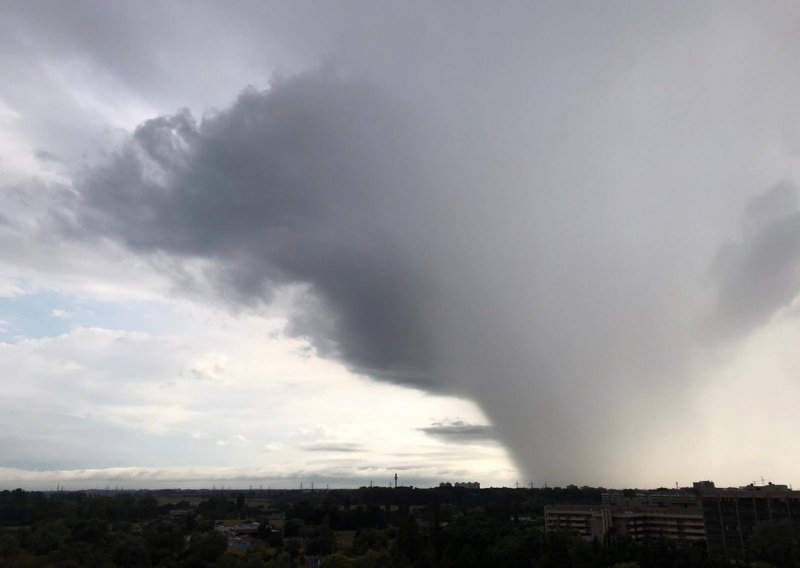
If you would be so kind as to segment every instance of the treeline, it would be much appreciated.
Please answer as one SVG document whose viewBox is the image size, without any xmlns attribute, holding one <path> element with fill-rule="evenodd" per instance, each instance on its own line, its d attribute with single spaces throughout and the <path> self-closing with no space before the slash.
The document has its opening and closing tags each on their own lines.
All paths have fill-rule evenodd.
<svg viewBox="0 0 800 568">
<path fill-rule="evenodd" d="M 407 514 L 413 509 L 437 507 L 446 515 L 451 511 L 467 511 L 479 509 L 489 516 L 501 519 L 542 516 L 546 505 L 558 503 L 587 504 L 600 504 L 603 488 L 580 488 L 572 486 L 567 488 L 510 488 L 472 489 L 449 487 L 425 489 L 406 487 L 390 488 L 380 487 L 343 490 L 310 492 L 288 491 L 275 494 L 272 499 L 284 511 L 309 523 L 319 524 L 324 516 L 329 518 L 335 531 L 388 524 L 392 512 Z"/>
<path fill-rule="evenodd" d="M 16 490 L 0 492 L 0 566 L 25 568 L 51 567 L 70 568 L 87 567 L 212 566 L 227 550 L 227 539 L 213 530 L 213 523 L 206 521 L 199 525 L 192 516 L 177 523 L 160 518 L 174 506 L 159 507 L 153 496 L 124 494 L 107 496 L 91 496 L 82 492 L 47 494 Z"/>
<path fill-rule="evenodd" d="M 114 494 L 110 496 L 92 497 L 84 492 L 69 492 L 50 494 L 35 492 L 27 492 L 20 489 L 0 492 L 0 526 L 13 526 L 28 525 L 49 519 L 59 519 L 67 521 L 78 519 L 100 519 L 112 522 L 153 519 L 170 508 L 159 509 L 157 500 L 148 494 L 137 495 L 133 494 Z"/>
<path fill-rule="evenodd" d="M 536 517 L 549 496 L 541 490 L 414 490 L 409 488 L 366 490 L 307 493 L 285 491 L 268 504 L 269 512 L 281 511 L 285 519 L 278 528 L 270 527 L 263 500 L 248 500 L 246 493 L 219 493 L 193 507 L 186 502 L 160 506 L 149 494 L 89 495 L 80 492 L 49 494 L 20 491 L 0 491 L 0 566 L 12 568 L 144 567 L 299 568 L 312 556 L 322 558 L 322 568 L 610 568 L 674 568 L 730 566 L 708 558 L 703 543 L 693 545 L 662 540 L 640 543 L 613 535 L 604 542 L 588 542 L 568 533 L 546 534 Z M 800 567 L 800 536 L 790 526 L 762 526 L 754 537 L 753 558 L 775 566 Z M 231 554 L 228 539 L 213 527 L 218 519 L 238 519 L 258 522 L 258 533 L 249 540 L 259 545 Z M 174 509 L 192 508 L 195 514 L 171 520 L 168 513 Z M 600 498 L 592 492 L 579 490 L 571 495 L 573 501 Z"/>
</svg>

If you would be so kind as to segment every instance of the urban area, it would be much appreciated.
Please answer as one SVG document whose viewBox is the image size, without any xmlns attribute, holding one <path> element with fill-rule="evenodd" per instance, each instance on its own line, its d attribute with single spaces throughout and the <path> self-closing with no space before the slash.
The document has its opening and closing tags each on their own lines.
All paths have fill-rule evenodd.
<svg viewBox="0 0 800 568">
<path fill-rule="evenodd" d="M 753 568 L 800 566 L 800 492 L 786 485 L 761 482 L 733 488 L 716 487 L 712 481 L 698 481 L 689 487 L 613 490 L 585 486 L 485 488 L 474 482 L 443 483 L 433 488 L 414 488 L 396 484 L 392 486 L 351 489 L 274 489 L 148 490 L 126 491 L 120 489 L 32 492 L 19 489 L 0 492 L 0 566 L 7 567 L 183 567 L 360 568 L 405 567 L 447 568 L 494 567 L 613 567 L 618 568 L 747 566 Z"/>
</svg>

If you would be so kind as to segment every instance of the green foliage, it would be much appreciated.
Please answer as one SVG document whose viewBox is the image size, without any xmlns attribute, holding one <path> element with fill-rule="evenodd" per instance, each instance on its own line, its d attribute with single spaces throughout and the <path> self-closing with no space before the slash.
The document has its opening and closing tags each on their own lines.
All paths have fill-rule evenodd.
<svg viewBox="0 0 800 568">
<path fill-rule="evenodd" d="M 32 552 L 39 555 L 44 555 L 59 549 L 68 539 L 70 535 L 70 531 L 63 520 L 44 521 L 34 529 L 32 541 Z"/>
<path fill-rule="evenodd" d="M 544 533 L 541 525 L 523 521 L 523 516 L 534 517 L 544 504 L 559 499 L 574 503 L 597 497 L 596 492 L 571 487 L 564 490 L 422 490 L 378 488 L 336 492 L 277 493 L 267 509 L 284 511 L 289 517 L 283 536 L 274 534 L 267 528 L 263 502 L 254 504 L 246 494 L 217 493 L 196 507 L 197 517 L 171 520 L 165 513 L 175 508 L 190 509 L 190 503 L 160 507 L 150 494 L 109 494 L 57 493 L 48 495 L 21 491 L 0 491 L 0 566 L 12 568 L 75 567 L 111 568 L 115 566 L 175 568 L 300 568 L 305 554 L 324 556 L 323 567 L 382 568 L 477 568 L 720 568 L 727 565 L 708 559 L 703 546 L 664 540 L 640 543 L 613 533 L 606 542 L 588 542 L 568 533 Z M 751 568 L 800 568 L 800 535 L 790 523 L 761 523 L 751 538 Z M 228 539 L 214 528 L 215 520 L 234 517 L 251 510 L 260 526 L 257 539 L 246 552 L 240 547 L 228 555 Z"/>
<path fill-rule="evenodd" d="M 286 521 L 284 531 L 285 536 L 290 538 L 302 536 L 303 533 L 306 526 L 305 522 L 300 519 L 293 518 Z"/>
<path fill-rule="evenodd" d="M 363 556 L 354 560 L 354 564 L 355 568 L 383 568 L 391 565 L 392 562 L 391 557 L 387 550 L 368 550 Z"/>
<path fill-rule="evenodd" d="M 406 517 L 401 520 L 398 528 L 397 535 L 394 545 L 393 554 L 396 558 L 408 560 L 412 565 L 416 565 L 420 558 L 422 550 L 422 542 L 416 525 L 413 519 L 409 517 Z"/>
<path fill-rule="evenodd" d="M 293 563 L 292 558 L 287 552 L 283 552 L 275 558 L 267 563 L 267 568 L 293 568 Z"/>
<path fill-rule="evenodd" d="M 11 560 L 17 557 L 17 556 L 22 550 L 19 540 L 16 535 L 7 532 L 0 535 L 0 559 Z"/>
<path fill-rule="evenodd" d="M 352 551 L 353 555 L 360 556 L 365 554 L 371 550 L 379 550 L 388 548 L 389 544 L 389 538 L 385 531 L 376 529 L 365 529 L 357 532 L 353 542 Z"/>
<path fill-rule="evenodd" d="M 72 539 L 92 544 L 97 543 L 108 533 L 109 523 L 103 519 L 93 518 L 88 520 L 79 520 L 72 528 Z"/>
<path fill-rule="evenodd" d="M 751 553 L 752 559 L 784 568 L 791 568 L 800 566 L 800 531 L 788 521 L 768 522 L 759 523 L 755 528 L 750 540 Z"/>
<path fill-rule="evenodd" d="M 470 544 L 466 544 L 461 550 L 456 558 L 455 565 L 464 568 L 478 568 L 479 566 L 478 557 Z"/>
<path fill-rule="evenodd" d="M 113 535 L 114 543 L 112 547 L 112 558 L 116 566 L 128 568 L 143 568 L 151 566 L 146 542 L 141 536 L 130 534 L 122 533 Z"/>
<path fill-rule="evenodd" d="M 184 534 L 179 524 L 163 521 L 156 521 L 145 526 L 141 533 L 147 544 L 152 564 L 156 565 L 169 558 L 177 558 L 185 547 L 185 541 Z"/>
<path fill-rule="evenodd" d="M 354 564 L 352 560 L 345 556 L 338 554 L 334 554 L 336 555 L 331 555 L 324 558 L 321 564 L 321 568 L 354 568 Z"/>
<path fill-rule="evenodd" d="M 197 510 L 200 515 L 209 518 L 214 519 L 239 518 L 239 510 L 235 501 L 229 499 L 224 495 L 214 495 L 207 500 L 199 504 Z"/>
<path fill-rule="evenodd" d="M 314 530 L 306 547 L 307 553 L 313 555 L 323 556 L 331 554 L 336 550 L 337 544 L 334 531 L 331 528 L 327 516 L 321 526 Z"/>
<path fill-rule="evenodd" d="M 205 533 L 192 535 L 189 545 L 189 559 L 202 565 L 211 563 L 220 557 L 227 550 L 227 540 L 225 536 L 215 531 L 211 531 Z"/>
</svg>

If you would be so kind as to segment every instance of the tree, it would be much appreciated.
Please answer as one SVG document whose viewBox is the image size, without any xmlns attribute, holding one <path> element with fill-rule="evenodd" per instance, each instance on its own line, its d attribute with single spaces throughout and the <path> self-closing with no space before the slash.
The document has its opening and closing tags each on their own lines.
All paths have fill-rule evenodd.
<svg viewBox="0 0 800 568">
<path fill-rule="evenodd" d="M 755 528 L 750 539 L 751 556 L 753 560 L 759 560 L 784 568 L 792 568 L 800 565 L 800 548 L 798 544 L 798 531 L 788 520 L 779 522 L 761 522 Z"/>
<path fill-rule="evenodd" d="M 365 529 L 358 532 L 355 536 L 352 547 L 354 555 L 362 555 L 371 550 L 379 550 L 386 549 L 389 544 L 389 539 L 385 531 L 374 529 Z"/>
<path fill-rule="evenodd" d="M 417 528 L 416 524 L 411 517 L 405 517 L 401 522 L 397 532 L 397 537 L 394 544 L 394 557 L 403 557 L 409 560 L 412 564 L 416 564 L 422 551 L 422 545 Z"/>
<path fill-rule="evenodd" d="M 334 533 L 329 524 L 327 516 L 313 537 L 309 542 L 306 548 L 309 554 L 322 556 L 333 553 L 336 549 L 337 545 Z"/>
<path fill-rule="evenodd" d="M 387 550 L 375 551 L 377 550 L 369 550 L 360 558 L 355 561 L 354 564 L 357 568 L 383 568 L 391 565 L 392 560 Z"/>
<path fill-rule="evenodd" d="M 9 560 L 14 558 L 21 551 L 21 547 L 19 541 L 15 535 L 10 533 L 5 533 L 0 536 L 0 558 Z"/>
<path fill-rule="evenodd" d="M 212 531 L 197 535 L 192 536 L 189 546 L 189 556 L 195 560 L 201 562 L 213 562 L 227 550 L 227 539 L 224 535 L 212 530 Z"/>
<path fill-rule="evenodd" d="M 267 564 L 268 568 L 293 568 L 293 562 L 291 557 L 287 552 L 283 552 L 276 557 Z"/>
<path fill-rule="evenodd" d="M 321 568 L 353 568 L 354 566 L 353 561 L 347 557 L 339 554 L 334 554 L 336 555 L 331 555 L 324 558 L 321 564 Z"/>
<path fill-rule="evenodd" d="M 184 535 L 180 528 L 177 524 L 169 522 L 160 521 L 148 524 L 143 530 L 142 534 L 148 545 L 152 564 L 155 565 L 167 558 L 176 557 L 182 552 L 185 546 Z"/>
<path fill-rule="evenodd" d="M 455 565 L 461 568 L 479 568 L 479 563 L 478 558 L 471 545 L 468 542 L 461 550 L 456 558 Z"/>
<path fill-rule="evenodd" d="M 143 568 L 151 565 L 150 564 L 147 543 L 143 538 L 130 534 L 123 533 L 115 535 L 112 557 L 116 566 L 128 568 Z"/>
</svg>

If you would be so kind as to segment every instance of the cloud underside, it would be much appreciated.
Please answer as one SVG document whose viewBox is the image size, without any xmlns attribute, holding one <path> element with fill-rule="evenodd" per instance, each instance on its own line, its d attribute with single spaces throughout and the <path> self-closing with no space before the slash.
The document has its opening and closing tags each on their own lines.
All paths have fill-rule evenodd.
<svg viewBox="0 0 800 568">
<path fill-rule="evenodd" d="M 458 420 L 457 421 L 442 423 L 435 423 L 428 427 L 420 428 L 421 431 L 431 436 L 447 442 L 458 443 L 496 443 L 497 440 L 495 431 L 491 426 L 479 424 L 474 424 Z"/>
<path fill-rule="evenodd" d="M 197 124 L 188 113 L 154 119 L 140 126 L 125 147 L 104 167 L 90 171 L 79 181 L 80 203 L 60 221 L 63 229 L 85 239 L 106 235 L 145 255 L 169 255 L 185 264 L 177 267 L 185 285 L 209 289 L 229 303 L 251 305 L 271 301 L 276 291 L 288 286 L 305 286 L 307 291 L 291 321 L 291 333 L 312 338 L 318 351 L 341 358 L 361 373 L 393 381 L 435 387 L 430 377 L 432 349 L 418 290 L 422 276 L 394 232 L 398 222 L 414 224 L 410 210 L 406 219 L 396 205 L 416 191 L 413 171 L 404 172 L 396 162 L 407 149 L 398 117 L 367 85 L 352 84 L 324 71 L 277 84 L 268 92 L 245 91 L 231 108 Z M 198 272 L 187 267 L 195 260 L 203 262 Z"/>
<path fill-rule="evenodd" d="M 341 361 L 359 375 L 429 391 L 454 393 L 477 401 L 493 426 L 438 423 L 421 430 L 434 438 L 458 441 L 501 440 L 530 475 L 555 479 L 591 470 L 601 477 L 638 469 L 650 450 L 678 436 L 671 424 L 702 427 L 686 388 L 704 380 L 701 361 L 721 346 L 734 346 L 791 306 L 800 288 L 800 213 L 791 181 L 759 195 L 796 167 L 800 86 L 790 64 L 799 47 L 780 10 L 753 17 L 753 7 L 701 19 L 689 8 L 629 9 L 621 5 L 577 10 L 541 4 L 531 8 L 512 5 L 464 8 L 457 19 L 442 8 L 399 8 L 388 18 L 371 11 L 368 26 L 352 11 L 334 19 L 343 46 L 323 65 L 273 81 L 267 90 L 246 89 L 227 107 L 196 118 L 187 110 L 147 119 L 99 162 L 76 169 L 64 191 L 7 191 L 0 223 L 6 251 L 21 250 L 13 243 L 68 241 L 89 248 L 110 243 L 169 278 L 178 294 L 248 312 L 290 296 L 289 336 L 306 338 L 319 355 Z M 65 159 L 61 146 L 37 145 L 39 163 Z M 359 448 L 342 444 L 309 451 L 354 453 Z M 662 416 L 649 410 L 654 399 L 672 410 Z M 645 433 L 628 427 L 645 419 L 650 426 Z"/>
<path fill-rule="evenodd" d="M 800 213 L 797 187 L 785 181 L 752 199 L 742 219 L 742 234 L 739 239 L 728 241 L 720 250 L 711 271 L 719 286 L 717 307 L 712 320 L 720 333 L 736 337 L 766 323 L 775 312 L 791 304 L 800 290 Z"/>
<path fill-rule="evenodd" d="M 343 453 L 355 453 L 364 451 L 365 449 L 361 444 L 353 443 L 334 443 L 317 443 L 305 445 L 302 450 L 309 452 L 320 452 Z"/>
<path fill-rule="evenodd" d="M 592 398 L 599 403 L 578 421 L 603 429 L 602 404 L 611 404 L 631 383 L 664 394 L 662 378 L 682 375 L 682 363 L 694 357 L 696 330 L 711 321 L 713 329 L 705 343 L 743 336 L 792 299 L 798 288 L 798 213 L 784 212 L 753 228 L 718 254 L 712 273 L 717 300 L 703 304 L 708 285 L 686 278 L 668 243 L 658 242 L 661 230 L 681 230 L 681 211 L 669 211 L 650 228 L 645 218 L 623 231 L 605 229 L 639 214 L 636 193 L 619 195 L 609 219 L 570 210 L 582 221 L 572 229 L 558 220 L 584 192 L 581 186 L 562 188 L 558 198 L 529 188 L 492 163 L 501 157 L 494 148 L 473 164 L 483 146 L 479 141 L 453 154 L 453 116 L 400 100 L 377 84 L 326 68 L 275 83 L 268 91 L 245 90 L 231 107 L 196 122 L 187 111 L 146 121 L 105 165 L 84 171 L 76 181 L 77 197 L 54 217 L 60 231 L 82 241 L 104 236 L 147 258 L 168 259 L 175 279 L 185 290 L 241 308 L 269 304 L 281 290 L 295 289 L 288 333 L 308 338 L 319 354 L 338 359 L 365 376 L 433 391 L 455 392 L 475 399 L 488 413 L 496 429 L 465 424 L 437 425 L 422 431 L 441 440 L 472 442 L 501 438 L 521 455 L 528 469 L 539 468 L 524 446 L 549 447 L 557 436 L 575 452 L 555 469 L 572 471 L 593 448 L 579 430 L 562 431 L 554 414 L 575 415 Z M 521 166 L 514 136 L 500 144 L 511 171 Z M 331 446 L 308 451 L 356 452 L 356 446 Z M 582 402 L 572 409 L 563 394 L 572 392 Z"/>
<path fill-rule="evenodd" d="M 191 487 L 210 488 L 212 484 L 221 484 L 241 488 L 250 485 L 259 485 L 264 487 L 296 489 L 301 482 L 317 481 L 330 483 L 333 488 L 343 487 L 348 488 L 365 485 L 377 479 L 387 484 L 395 471 L 403 472 L 404 482 L 432 487 L 442 479 L 457 479 L 468 474 L 467 470 L 450 468 L 433 468 L 422 466 L 383 468 L 374 467 L 359 469 L 346 466 L 281 470 L 265 468 L 208 468 L 186 467 L 156 468 L 133 467 L 69 470 L 31 470 L 8 468 L 0 468 L 0 484 L 7 486 L 18 484 L 39 489 L 54 489 L 58 484 L 68 489 L 103 489 L 106 484 L 123 485 L 127 489 L 146 487 L 187 488 Z"/>
</svg>

